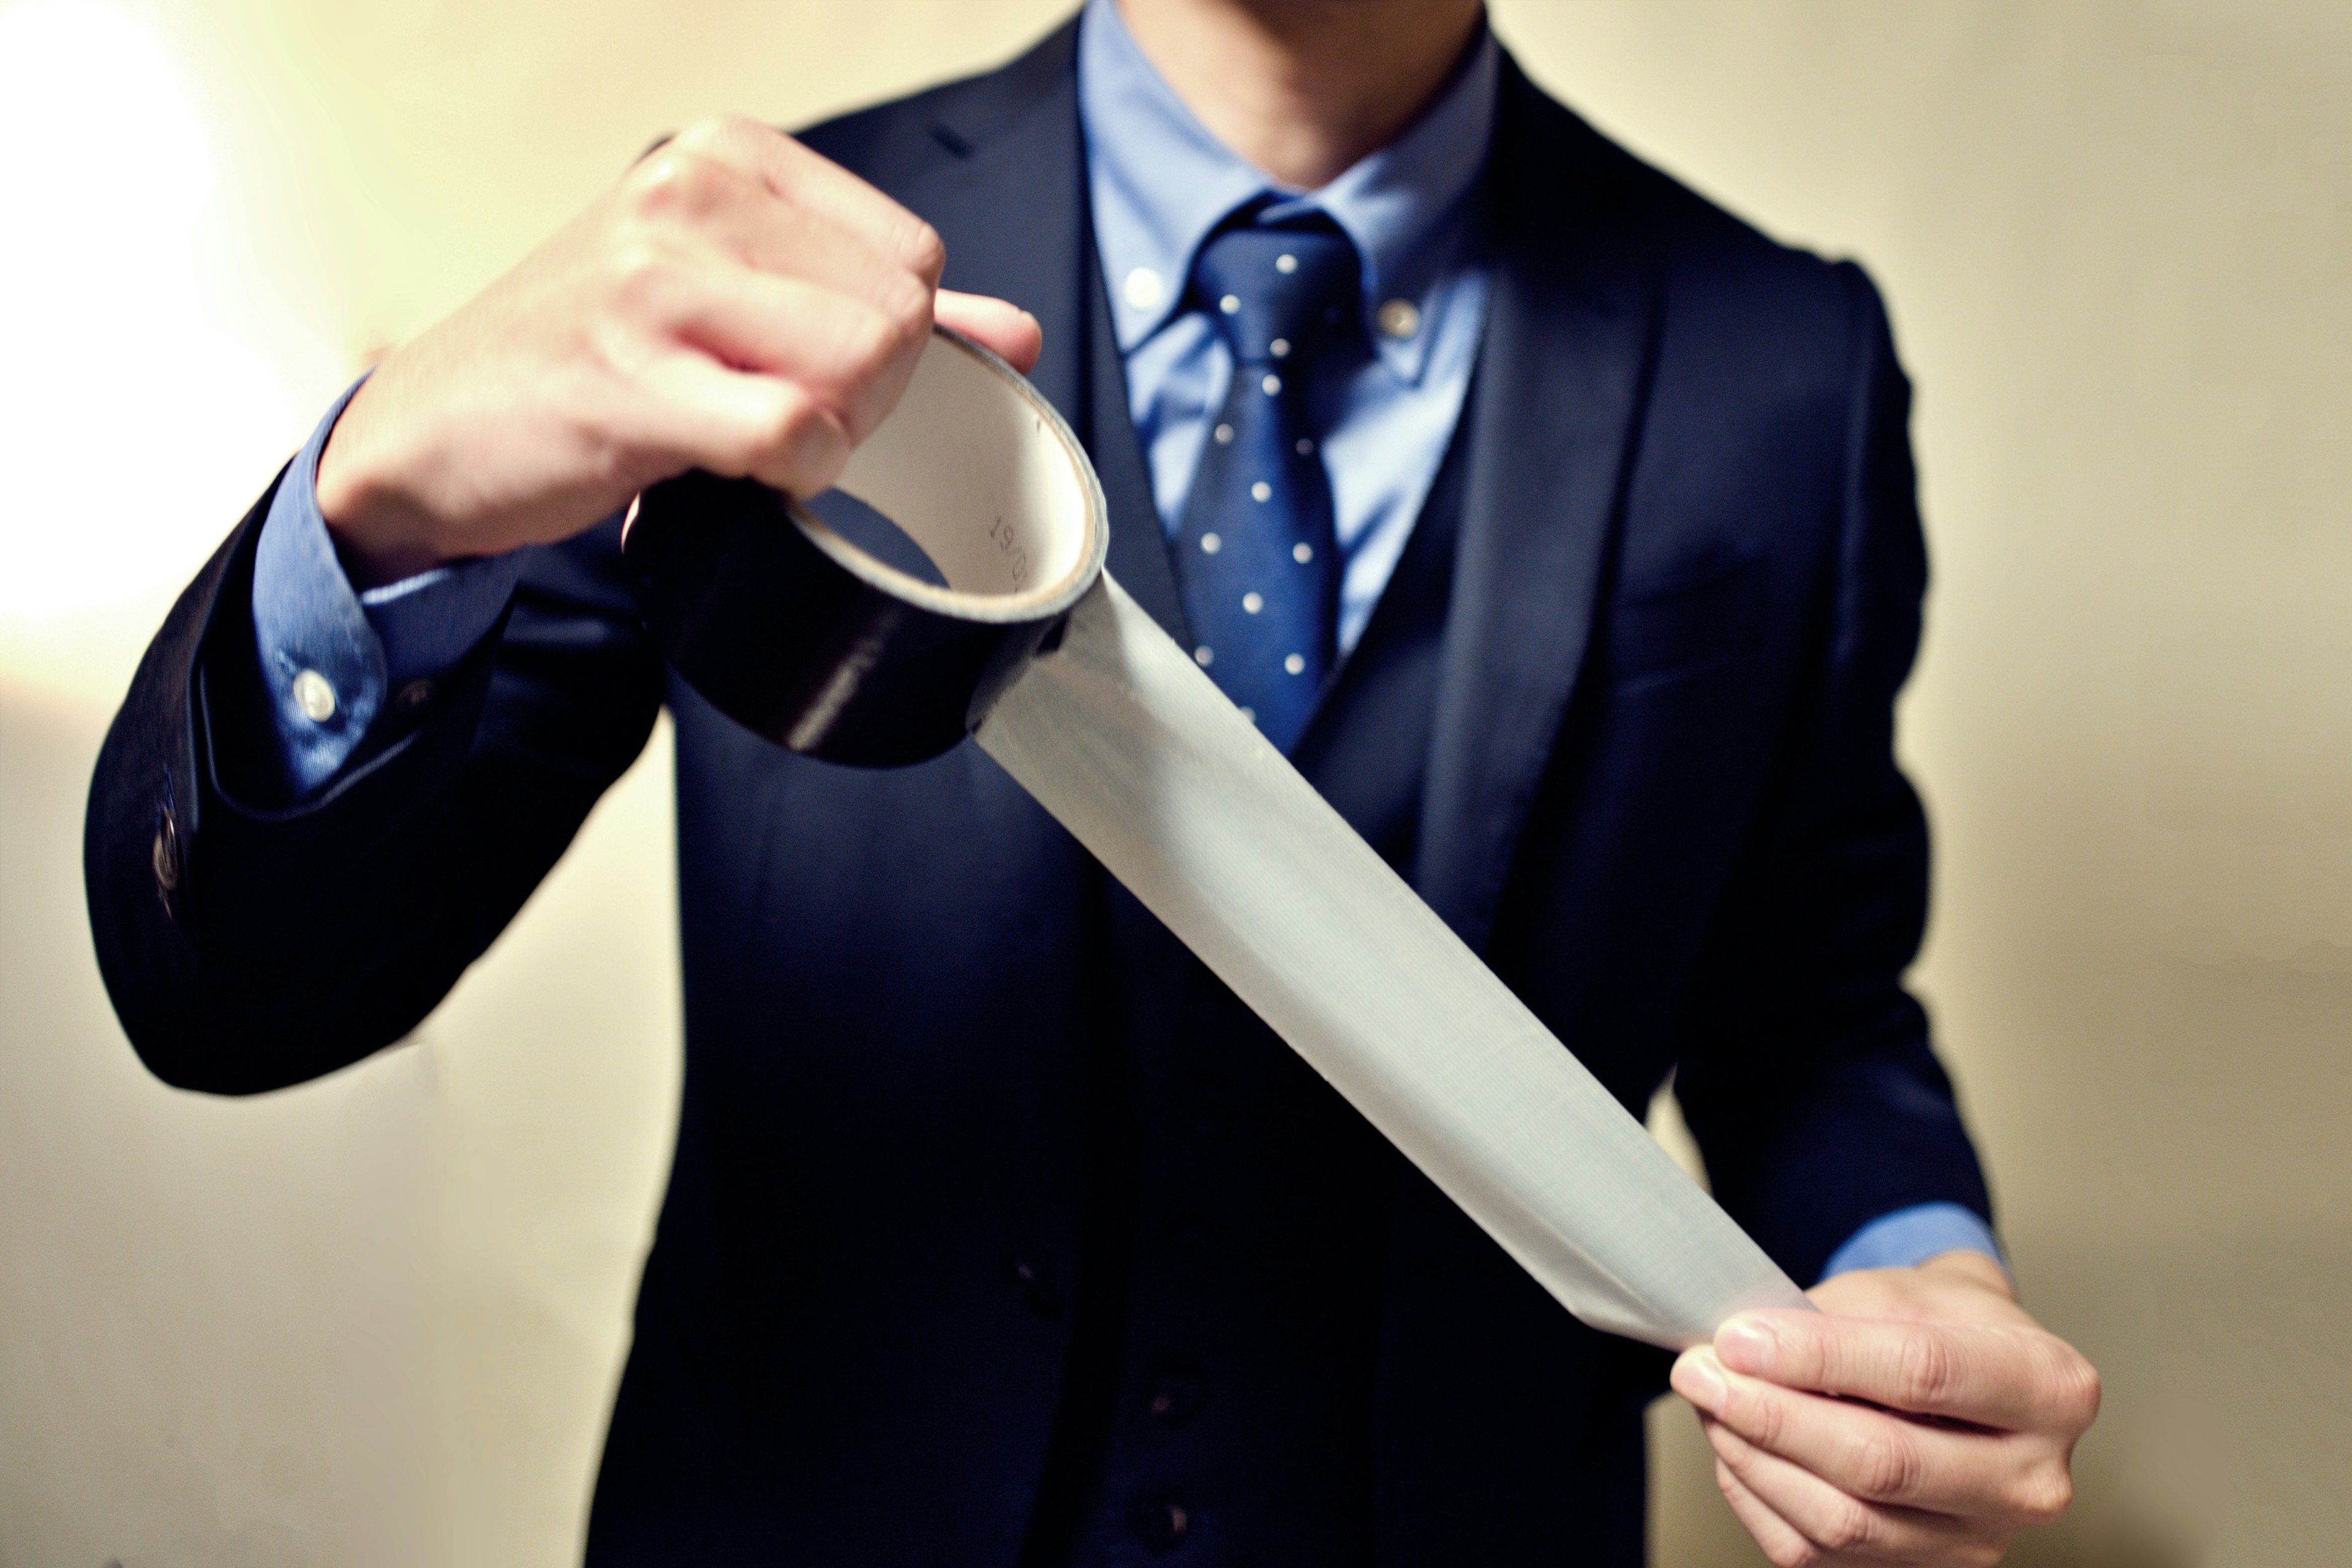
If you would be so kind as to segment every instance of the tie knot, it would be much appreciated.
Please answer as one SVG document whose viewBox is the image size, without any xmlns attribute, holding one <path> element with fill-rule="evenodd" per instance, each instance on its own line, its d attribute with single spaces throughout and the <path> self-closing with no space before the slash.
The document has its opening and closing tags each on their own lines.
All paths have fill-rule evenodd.
<svg viewBox="0 0 2352 1568">
<path fill-rule="evenodd" d="M 1352 325 L 1360 300 L 1359 259 L 1353 243 L 1326 217 L 1296 227 L 1233 227 L 1213 236 L 1202 246 L 1193 268 L 1194 285 L 1240 364 L 1253 365 L 1286 358 L 1295 348 Z"/>
</svg>

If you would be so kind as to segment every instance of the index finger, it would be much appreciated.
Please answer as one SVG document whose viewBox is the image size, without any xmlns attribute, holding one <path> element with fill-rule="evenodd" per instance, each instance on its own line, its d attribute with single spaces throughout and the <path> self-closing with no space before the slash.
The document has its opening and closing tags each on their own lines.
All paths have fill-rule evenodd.
<svg viewBox="0 0 2352 1568">
<path fill-rule="evenodd" d="M 2060 1430 L 2074 1425 L 2084 1380 L 2076 1368 L 2079 1357 L 2053 1336 L 2023 1327 L 1928 1324 L 1841 1317 L 1832 1314 L 1771 1311 L 1741 1314 L 1727 1322 L 1716 1337 L 1717 1354 L 1731 1368 L 1792 1388 L 1855 1398 L 1909 1414 L 1945 1417 L 2006 1431 Z"/>
<path fill-rule="evenodd" d="M 742 117 L 727 117 L 700 122 L 678 134 L 677 144 L 724 163 L 762 181 L 780 199 L 845 229 L 935 289 L 944 266 L 945 249 L 934 228 L 874 186 L 780 131 Z"/>
</svg>

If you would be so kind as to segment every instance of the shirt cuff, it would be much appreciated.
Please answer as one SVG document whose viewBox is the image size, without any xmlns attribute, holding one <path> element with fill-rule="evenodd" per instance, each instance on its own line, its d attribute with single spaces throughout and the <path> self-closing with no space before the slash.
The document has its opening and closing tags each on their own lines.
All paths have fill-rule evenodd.
<svg viewBox="0 0 2352 1568">
<path fill-rule="evenodd" d="M 256 548 L 253 609 L 257 653 L 267 690 L 287 796 L 297 802 L 318 791 L 346 763 L 388 704 L 400 712 L 421 710 L 433 695 L 434 679 L 457 664 L 496 625 L 520 573 L 514 555 L 456 563 L 362 594 L 353 591 L 319 509 L 315 486 L 320 455 L 359 382 L 338 397 L 294 461 L 274 497 Z"/>
<path fill-rule="evenodd" d="M 2006 1258 L 1988 1222 L 1972 1211 L 1956 1203 L 1942 1202 L 1916 1205 L 1888 1214 L 1861 1227 L 1832 1255 L 1823 1271 L 1822 1279 L 1858 1269 L 1914 1267 L 1943 1253 L 1964 1250 L 1984 1254 L 2007 1268 Z"/>
</svg>

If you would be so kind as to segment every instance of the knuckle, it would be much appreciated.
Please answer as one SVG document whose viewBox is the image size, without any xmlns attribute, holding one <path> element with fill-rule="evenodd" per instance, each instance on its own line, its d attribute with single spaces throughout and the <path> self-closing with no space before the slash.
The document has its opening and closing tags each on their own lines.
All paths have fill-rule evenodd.
<svg viewBox="0 0 2352 1568">
<path fill-rule="evenodd" d="M 822 416 L 813 400 L 791 386 L 782 387 L 765 410 L 752 423 L 750 435 L 753 451 L 747 455 L 754 461 L 789 453 L 807 443 Z"/>
<path fill-rule="evenodd" d="M 1896 1378 L 1900 1399 L 1910 1408 L 1931 1411 L 1943 1407 L 1958 1385 L 1960 1371 L 1958 1353 L 1950 1342 L 1939 1334 L 1926 1332 L 1908 1337 L 1900 1354 Z"/>
<path fill-rule="evenodd" d="M 777 385 L 737 411 L 713 446 L 712 460 L 704 465 L 730 477 L 765 476 L 786 465 L 802 444 L 815 412 L 805 395 L 789 385 Z"/>
<path fill-rule="evenodd" d="M 798 493 L 814 494 L 832 486 L 846 461 L 849 447 L 835 420 L 822 405 L 803 393 L 787 387 L 765 418 L 755 426 L 755 447 L 745 469 L 769 477 Z"/>
<path fill-rule="evenodd" d="M 1745 1391 L 1735 1388 L 1725 1404 L 1726 1421 L 1759 1447 L 1777 1450 L 1782 1439 L 1787 1421 L 1787 1409 L 1782 1400 L 1770 1393 Z"/>
<path fill-rule="evenodd" d="M 1851 1498 L 1841 1498 L 1828 1509 L 1817 1533 L 1819 1544 L 1833 1552 L 1850 1552 L 1866 1548 L 1875 1543 L 1877 1532 L 1875 1517 L 1867 1507 Z"/>
<path fill-rule="evenodd" d="M 674 138 L 674 144 L 698 150 L 719 147 L 739 138 L 754 123 L 746 117 L 737 113 L 721 113 L 702 118 L 689 124 Z"/>
<path fill-rule="evenodd" d="M 647 218 L 688 217 L 708 212 L 719 199 L 724 181 L 720 166 L 692 150 L 673 143 L 638 163 L 627 178 L 632 207 L 639 216 Z"/>
<path fill-rule="evenodd" d="M 936 281 L 943 270 L 947 254 L 943 239 L 932 224 L 910 216 L 908 230 L 901 245 L 902 257 L 909 269 L 927 281 Z"/>
<path fill-rule="evenodd" d="M 1742 1474 L 1752 1468 L 1759 1449 L 1727 1424 L 1718 1422 L 1708 1427 L 1706 1434 L 1712 1449 L 1720 1463 L 1727 1466 L 1736 1474 Z"/>
<path fill-rule="evenodd" d="M 2059 1411 L 2071 1430 L 2078 1433 L 2087 1428 L 2096 1418 L 2102 1404 L 2103 1391 L 2100 1374 L 2087 1360 L 2071 1348 L 2061 1345 L 2059 1363 L 2053 1380 Z"/>
<path fill-rule="evenodd" d="M 674 262 L 664 247 L 642 237 L 632 237 L 614 247 L 608 258 L 609 285 L 614 300 L 625 310 L 639 312 L 658 310 L 673 288 Z"/>
<path fill-rule="evenodd" d="M 1905 1501 L 1916 1495 L 1922 1480 L 1920 1458 L 1916 1447 L 1899 1432 L 1880 1429 L 1859 1439 L 1853 1459 L 1853 1468 L 1859 1489 L 1868 1496 L 1889 1501 Z"/>
<path fill-rule="evenodd" d="M 2067 1511 L 2074 1499 L 2074 1484 L 2067 1465 L 2054 1459 L 2034 1467 L 2019 1479 L 2011 1499 L 2015 1512 L 2030 1522 L 2040 1524 L 2054 1521 Z"/>
<path fill-rule="evenodd" d="M 852 311 L 843 326 L 842 363 L 849 384 L 861 389 L 886 375 L 907 338 L 894 317 L 877 309 L 863 308 Z"/>
<path fill-rule="evenodd" d="M 1813 1568 L 1823 1560 L 1822 1552 L 1810 1542 L 1799 1538 L 1773 1543 L 1765 1553 L 1776 1568 Z"/>
<path fill-rule="evenodd" d="M 912 274 L 902 274 L 893 283 L 879 304 L 901 344 L 917 342 L 929 334 L 932 317 L 932 291 L 919 278 Z"/>
</svg>

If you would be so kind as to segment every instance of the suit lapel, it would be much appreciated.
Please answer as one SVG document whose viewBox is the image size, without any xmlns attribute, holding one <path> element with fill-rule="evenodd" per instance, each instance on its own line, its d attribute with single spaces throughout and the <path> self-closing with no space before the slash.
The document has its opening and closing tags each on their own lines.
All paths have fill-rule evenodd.
<svg viewBox="0 0 2352 1568">
<path fill-rule="evenodd" d="M 1182 613 L 1148 474 L 1129 413 L 1124 374 L 1093 243 L 1085 161 L 1076 108 L 1073 22 L 1004 71 L 943 95 L 931 134 L 948 153 L 907 184 L 901 198 L 938 226 L 948 247 L 947 287 L 1007 298 L 1037 316 L 1044 331 L 1044 351 L 1029 379 L 1068 420 L 1087 447 L 1103 486 L 1111 522 L 1109 570 L 1171 636 L 1185 638 Z"/>
<path fill-rule="evenodd" d="M 1507 65 L 1488 179 L 1494 277 L 1481 352 L 1458 554 L 1432 737 L 1416 881 L 1425 899 L 1475 948 L 1484 947 L 1528 805 L 1549 760 L 1589 641 L 1620 495 L 1646 390 L 1657 305 L 1655 286 L 1633 243 L 1622 190 L 1602 178 L 1597 159 L 1606 144 Z"/>
<path fill-rule="evenodd" d="M 1192 645 L 1149 472 L 1132 421 L 1122 358 L 1118 351 L 1100 265 L 1090 242 L 1086 247 L 1090 424 L 1079 426 L 1103 486 L 1112 524 L 1108 566 L 1111 574 L 1169 635 L 1187 648 Z"/>
</svg>

